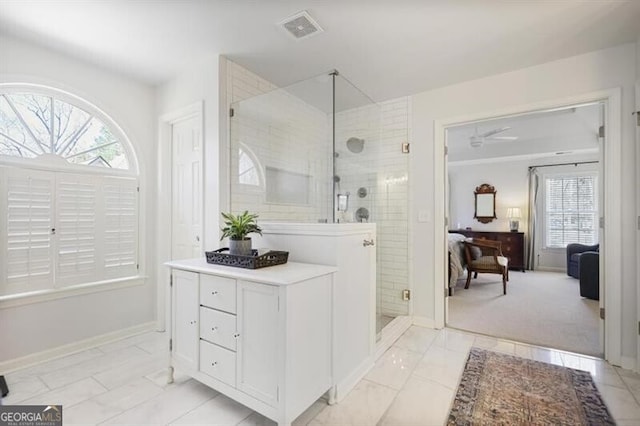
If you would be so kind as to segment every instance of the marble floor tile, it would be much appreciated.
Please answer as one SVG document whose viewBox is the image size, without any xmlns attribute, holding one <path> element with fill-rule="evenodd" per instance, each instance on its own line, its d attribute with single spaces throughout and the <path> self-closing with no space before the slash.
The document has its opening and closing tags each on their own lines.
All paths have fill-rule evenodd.
<svg viewBox="0 0 640 426">
<path fill-rule="evenodd" d="M 327 405 L 327 401 L 321 398 L 317 401 L 313 403 L 310 407 L 301 414 L 292 422 L 292 426 L 305 426 L 309 424 Z"/>
<path fill-rule="evenodd" d="M 564 366 L 561 353 L 557 351 L 528 345 L 515 344 L 515 355 L 524 358 L 547 363 L 560 366 Z"/>
<path fill-rule="evenodd" d="M 91 359 L 83 362 L 48 373 L 44 374 L 40 376 L 47 386 L 53 389 L 66 385 L 91 376 L 98 373 L 118 366 L 130 361 L 136 357 L 148 356 L 148 353 L 137 347 L 127 347 Z"/>
<path fill-rule="evenodd" d="M 617 373 L 622 377 L 628 377 L 640 379 L 640 373 L 635 372 L 630 370 L 619 367 L 613 367 L 615 368 Z"/>
<path fill-rule="evenodd" d="M 451 329 L 444 328 L 440 331 L 433 343 L 433 345 L 439 347 L 459 352 L 468 353 L 470 348 L 472 347 L 475 339 L 475 335 Z"/>
<path fill-rule="evenodd" d="M 626 376 L 622 376 L 621 379 L 623 382 L 627 387 L 634 397 L 639 404 L 640 402 L 640 378 Z"/>
<path fill-rule="evenodd" d="M 478 336 L 475 340 L 473 346 L 480 348 L 511 355 L 515 355 L 515 343 L 502 340 L 491 337 Z"/>
<path fill-rule="evenodd" d="M 194 380 L 190 380 L 182 384 L 169 386 L 164 389 L 162 393 L 151 399 L 130 409 L 115 417 L 108 420 L 102 424 L 167 424 L 178 419 L 186 413 L 199 406 L 218 395 L 216 391 Z"/>
<path fill-rule="evenodd" d="M 151 354 L 155 355 L 160 354 L 166 354 L 167 358 L 169 355 L 169 342 L 167 337 L 161 336 L 163 338 L 159 338 L 155 335 L 154 337 L 141 342 L 136 344 L 136 346 Z M 161 335 L 161 333 L 154 333 L 157 335 Z"/>
<path fill-rule="evenodd" d="M 161 332 L 150 331 L 132 336 L 105 344 L 97 347 L 103 352 L 107 353 L 123 349 L 128 347 L 137 345 L 149 341 L 159 340 L 168 341 L 169 337 L 167 333 Z M 168 342 L 167 347 L 168 349 Z"/>
<path fill-rule="evenodd" d="M 464 353 L 438 347 L 432 347 L 427 351 L 425 355 L 415 368 L 413 374 L 421 378 L 430 380 L 453 390 L 457 388 L 460 378 L 468 357 L 468 355 Z"/>
<path fill-rule="evenodd" d="M 323 425 L 330 426 L 340 425 L 347 426 L 375 425 L 392 402 L 397 393 L 395 390 L 366 380 L 361 380 L 351 392 L 338 404 L 325 407 L 309 424 L 315 426 Z"/>
<path fill-rule="evenodd" d="M 92 378 L 87 378 L 57 389 L 43 393 L 28 399 L 21 401 L 20 405 L 56 405 L 71 406 L 106 392 L 108 390 Z"/>
<path fill-rule="evenodd" d="M 599 384 L 604 384 L 624 388 L 626 387 L 624 383 L 613 366 L 602 360 L 566 353 L 561 354 L 563 360 L 564 366 L 571 368 L 590 372 L 594 381 Z"/>
<path fill-rule="evenodd" d="M 220 426 L 235 425 L 240 422 L 251 414 L 252 410 L 223 395 L 219 395 L 199 406 L 178 419 L 171 422 L 171 424 L 180 425 L 215 425 Z"/>
<path fill-rule="evenodd" d="M 65 368 L 79 364 L 85 361 L 97 358 L 104 355 L 104 353 L 98 349 L 94 348 L 88 350 L 47 361 L 13 372 L 6 374 L 5 377 L 8 382 L 16 382 L 21 380 L 26 377 L 31 377 L 53 372 Z"/>
<path fill-rule="evenodd" d="M 368 380 L 399 390 L 405 383 L 422 357 L 420 353 L 401 348 L 396 346 L 392 346 L 377 360 L 374 366 L 365 377 Z"/>
<path fill-rule="evenodd" d="M 121 364 L 108 369 L 92 376 L 108 389 L 113 389 L 121 386 L 125 384 L 133 377 L 139 377 L 151 374 L 168 365 L 168 355 L 156 355 L 144 354 L 146 355 L 136 356 Z"/>
<path fill-rule="evenodd" d="M 3 404 L 17 404 L 24 400 L 49 391 L 50 389 L 42 382 L 38 376 L 25 376 L 20 379 L 22 380 L 15 381 L 15 377 L 7 376 L 6 379 L 10 392 L 3 400 Z"/>
<path fill-rule="evenodd" d="M 139 379 L 131 381 L 127 384 L 72 406 L 70 408 L 64 407 L 64 424 L 96 424 L 113 417 L 160 394 L 163 390 L 144 377 Z"/>
<path fill-rule="evenodd" d="M 255 412 L 249 416 L 236 426 L 277 426 L 277 423 L 263 416 L 256 412 Z"/>
<path fill-rule="evenodd" d="M 611 414 L 616 421 L 621 420 L 634 420 L 640 425 L 640 406 L 631 393 L 627 389 L 623 389 L 613 386 L 601 384 L 596 385 L 606 404 Z"/>
<path fill-rule="evenodd" d="M 168 376 L 169 376 L 167 364 L 165 366 L 161 367 L 157 370 L 144 376 L 155 384 L 163 388 L 169 386 L 176 384 L 180 384 L 186 382 L 192 378 L 179 370 L 175 370 L 173 376 L 173 383 L 169 384 L 168 381 Z"/>
<path fill-rule="evenodd" d="M 420 426 L 441 425 L 445 424 L 454 395 L 454 391 L 438 383 L 423 379 L 414 375 L 408 381 L 404 387 L 398 394 L 378 425 L 383 426 Z"/>
<path fill-rule="evenodd" d="M 424 353 L 432 344 L 440 331 L 416 326 L 411 326 L 394 344 L 394 346 L 415 352 Z"/>
</svg>

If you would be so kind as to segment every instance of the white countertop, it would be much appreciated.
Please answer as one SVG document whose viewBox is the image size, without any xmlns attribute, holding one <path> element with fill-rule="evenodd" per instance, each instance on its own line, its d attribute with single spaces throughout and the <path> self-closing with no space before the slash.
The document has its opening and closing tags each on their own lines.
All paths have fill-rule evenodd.
<svg viewBox="0 0 640 426">
<path fill-rule="evenodd" d="M 257 282 L 274 285 L 289 285 L 314 278 L 320 276 L 336 272 L 338 268 L 331 266 L 292 262 L 281 265 L 271 266 L 258 269 L 246 269 L 235 267 L 212 264 L 207 263 L 205 258 L 196 258 L 194 259 L 176 260 L 163 263 L 171 268 L 209 274 L 231 278 Z"/>
</svg>

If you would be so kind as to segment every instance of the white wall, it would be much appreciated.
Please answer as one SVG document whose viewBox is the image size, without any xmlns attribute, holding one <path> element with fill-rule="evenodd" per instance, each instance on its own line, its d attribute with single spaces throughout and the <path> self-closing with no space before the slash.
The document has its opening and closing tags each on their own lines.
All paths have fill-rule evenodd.
<svg viewBox="0 0 640 426">
<path fill-rule="evenodd" d="M 620 46 L 577 56 L 519 70 L 421 93 L 413 97 L 413 149 L 411 161 L 411 179 L 422 184 L 413 186 L 412 196 L 415 212 L 423 211 L 422 222 L 416 217 L 412 218 L 415 233 L 413 250 L 423 261 L 413 263 L 413 277 L 426 277 L 414 285 L 414 314 L 429 321 L 435 321 L 434 276 L 436 251 L 445 249 L 436 245 L 436 232 L 443 224 L 432 221 L 436 187 L 443 188 L 442 176 L 435 176 L 434 169 L 436 164 L 434 144 L 434 120 L 444 120 L 471 114 L 485 114 L 493 111 L 620 87 L 622 91 L 622 167 L 620 171 L 622 182 L 635 182 L 635 131 L 631 113 L 633 109 L 636 56 L 636 44 L 626 44 Z M 624 255 L 622 261 L 622 356 L 635 359 L 637 335 L 636 312 L 636 290 L 638 279 L 636 272 L 636 245 L 634 233 L 624 231 L 620 249 Z M 635 185 L 627 184 L 622 187 L 622 229 L 635 229 L 635 211 L 637 192 Z"/>
<path fill-rule="evenodd" d="M 74 296 L 40 303 L 0 309 L 0 362 L 16 358 L 153 321 L 155 314 L 155 252 L 149 249 L 155 246 L 155 215 L 147 214 L 141 224 L 141 273 L 148 275 L 143 285 L 91 294 Z M 154 89 L 131 79 L 45 49 L 0 35 L 0 82 L 26 82 L 43 84 L 70 92 L 94 104 L 113 118 L 123 129 L 133 144 L 140 164 L 141 200 L 141 214 L 152 212 L 155 201 L 155 100 Z"/>
</svg>

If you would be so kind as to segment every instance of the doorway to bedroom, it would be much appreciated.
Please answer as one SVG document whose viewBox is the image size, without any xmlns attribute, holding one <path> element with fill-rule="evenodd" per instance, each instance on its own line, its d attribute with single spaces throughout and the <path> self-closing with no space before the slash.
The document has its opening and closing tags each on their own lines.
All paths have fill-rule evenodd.
<svg viewBox="0 0 640 426">
<path fill-rule="evenodd" d="M 602 192 L 604 176 L 601 159 L 603 150 L 605 105 L 601 101 L 457 125 L 446 128 L 447 160 L 447 200 L 449 268 L 446 308 L 446 326 L 500 338 L 599 357 L 604 355 L 603 325 L 600 316 L 600 238 L 599 219 L 602 215 L 604 198 Z"/>
</svg>

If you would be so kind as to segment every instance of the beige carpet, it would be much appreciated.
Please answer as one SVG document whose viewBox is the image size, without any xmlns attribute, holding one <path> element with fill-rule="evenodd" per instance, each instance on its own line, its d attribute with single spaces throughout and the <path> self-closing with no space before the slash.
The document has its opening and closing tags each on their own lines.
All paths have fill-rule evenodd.
<svg viewBox="0 0 640 426">
<path fill-rule="evenodd" d="M 478 279 L 472 279 L 469 289 L 464 289 L 466 277 L 458 281 L 454 294 L 449 299 L 449 311 L 448 326 L 484 334 L 537 345 L 601 357 L 598 323 L 598 301 L 580 298 L 578 280 L 559 273 L 535 271 L 519 272 L 510 270 L 510 280 L 507 287 L 507 296 L 502 294 L 501 276 L 490 274 L 478 274 Z"/>
</svg>

